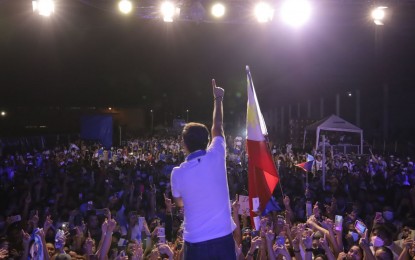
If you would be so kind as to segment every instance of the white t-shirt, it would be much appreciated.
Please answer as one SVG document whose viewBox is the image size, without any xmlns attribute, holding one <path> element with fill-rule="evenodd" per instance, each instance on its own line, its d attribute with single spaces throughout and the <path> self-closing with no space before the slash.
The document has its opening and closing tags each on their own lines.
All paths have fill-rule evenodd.
<svg viewBox="0 0 415 260">
<path fill-rule="evenodd" d="M 189 160 L 182 163 L 179 167 L 175 167 L 172 172 L 171 177 L 172 193 L 174 197 L 182 198 L 184 205 L 184 240 L 188 242 L 195 243 L 209 240 L 224 236 L 232 233 L 236 226 L 231 216 L 230 202 L 226 170 L 225 154 L 226 144 L 223 137 L 218 136 L 213 138 L 212 142 L 206 151 L 206 154 Z"/>
</svg>

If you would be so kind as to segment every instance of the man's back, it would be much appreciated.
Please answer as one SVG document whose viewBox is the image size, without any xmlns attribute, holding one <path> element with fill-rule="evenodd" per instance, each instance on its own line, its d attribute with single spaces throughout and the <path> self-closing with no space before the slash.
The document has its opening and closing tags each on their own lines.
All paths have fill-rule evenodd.
<svg viewBox="0 0 415 260">
<path fill-rule="evenodd" d="M 226 172 L 225 155 L 225 141 L 223 137 L 219 136 L 213 139 L 211 144 L 204 154 L 202 150 L 195 152 L 196 158 L 190 158 L 178 167 L 174 168 L 171 178 L 172 182 L 173 197 L 182 197 L 185 206 L 184 237 L 186 241 L 194 243 L 208 240 L 224 236 L 232 232 L 235 226 L 230 213 L 230 204 Z"/>
</svg>

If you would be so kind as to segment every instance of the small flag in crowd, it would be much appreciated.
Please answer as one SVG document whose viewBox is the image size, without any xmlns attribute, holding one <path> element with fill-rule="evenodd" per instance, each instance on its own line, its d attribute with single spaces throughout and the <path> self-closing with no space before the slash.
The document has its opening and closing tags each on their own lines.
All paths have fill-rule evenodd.
<svg viewBox="0 0 415 260">
<path fill-rule="evenodd" d="M 247 107 L 247 119 L 246 123 L 247 131 L 247 142 L 248 164 L 248 181 L 249 203 L 251 209 L 254 209 L 254 205 L 253 200 L 257 201 L 259 198 L 259 204 L 258 211 L 263 213 L 271 198 L 272 194 L 279 180 L 279 177 L 271 154 L 266 142 L 267 130 L 257 99 L 249 67 L 246 67 L 247 77 L 247 94 L 248 98 Z M 255 217 L 251 210 L 251 218 Z M 254 227 L 258 229 L 260 227 Z"/>
<path fill-rule="evenodd" d="M 309 172 L 311 171 L 312 167 L 313 164 L 315 159 L 314 158 L 312 155 L 308 154 L 307 153 L 307 157 L 306 162 L 301 163 L 294 166 L 296 166 L 302 168 L 304 171 Z"/>
</svg>

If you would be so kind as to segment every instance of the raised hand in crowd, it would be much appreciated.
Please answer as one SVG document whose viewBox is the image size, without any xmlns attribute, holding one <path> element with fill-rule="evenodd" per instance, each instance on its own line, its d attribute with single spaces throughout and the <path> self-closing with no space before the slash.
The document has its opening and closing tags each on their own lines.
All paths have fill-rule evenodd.
<svg viewBox="0 0 415 260">
<path fill-rule="evenodd" d="M 50 215 L 49 214 L 46 218 L 46 219 L 43 226 L 43 230 L 45 234 L 46 234 L 51 227 L 53 227 L 53 220 L 52 220 Z"/>
<path fill-rule="evenodd" d="M 23 230 L 21 230 L 22 235 L 23 249 L 23 254 L 21 258 L 23 260 L 28 259 L 29 255 L 31 236 Z M 0 259 L 4 259 L 2 258 L 0 257 Z"/>
<path fill-rule="evenodd" d="M 337 260 L 342 260 L 347 259 L 347 253 L 343 252 L 340 252 L 338 256 L 337 255 Z"/>
<path fill-rule="evenodd" d="M 134 240 L 134 243 L 131 248 L 131 260 L 142 260 L 144 256 L 143 255 L 144 252 L 142 247 L 141 243 L 136 240 Z"/>
<path fill-rule="evenodd" d="M 405 260 L 410 259 L 415 257 L 415 243 L 413 239 L 408 237 L 403 242 L 403 249 L 400 255 L 399 256 L 398 260 Z"/>
<path fill-rule="evenodd" d="M 241 226 L 241 222 L 239 220 L 239 210 L 241 207 L 241 205 L 239 203 L 239 195 L 237 194 L 235 195 L 235 199 L 232 203 L 232 218 L 235 223 L 237 227 L 239 227 Z M 238 246 L 239 245 L 242 243 L 242 235 L 241 230 L 240 228 L 235 228 L 233 232 L 233 238 Z"/>
<path fill-rule="evenodd" d="M 301 260 L 302 258 L 300 247 L 300 243 L 301 239 L 299 236 L 295 236 L 292 240 L 292 246 L 295 257 L 297 260 Z"/>
<path fill-rule="evenodd" d="M 270 260 L 275 259 L 275 254 L 272 252 L 274 252 L 273 245 L 275 237 L 275 233 L 273 232 L 272 228 L 269 228 L 266 232 L 264 238 L 265 236 L 267 249 L 268 255 Z"/>
<path fill-rule="evenodd" d="M 305 249 L 305 260 L 311 260 L 312 258 L 312 231 L 310 230 L 305 230 L 305 232 L 303 232 L 302 241 L 303 245 Z"/>
<path fill-rule="evenodd" d="M 122 251 L 121 251 L 115 256 L 114 260 L 128 260 L 128 256 L 123 249 Z"/>
<path fill-rule="evenodd" d="M 172 209 L 175 205 L 176 204 L 172 203 L 172 200 L 165 194 L 167 193 L 163 193 L 165 206 L 166 208 L 166 214 L 170 214 L 172 213 Z"/>
<path fill-rule="evenodd" d="M 249 214 L 249 210 L 243 210 L 241 217 L 242 221 L 242 227 L 245 228 L 249 226 L 248 223 Z"/>
<path fill-rule="evenodd" d="M 101 237 L 99 248 L 98 246 L 97 254 L 100 260 L 104 260 L 107 258 L 109 250 L 111 245 L 112 239 L 112 235 L 117 223 L 114 219 L 106 219 L 102 225 L 102 239 Z"/>
<path fill-rule="evenodd" d="M 6 259 L 9 255 L 8 250 L 6 249 L 0 249 L 0 259 Z"/>
<path fill-rule="evenodd" d="M 362 247 L 364 259 L 367 260 L 374 260 L 375 258 L 375 257 L 372 252 L 370 247 L 369 234 L 367 228 L 363 234 L 357 229 L 356 230 L 360 236 L 359 245 L 361 249 Z"/>
<path fill-rule="evenodd" d="M 250 249 L 248 251 L 246 257 L 246 259 L 254 259 L 255 250 L 256 251 L 258 252 L 263 243 L 263 242 L 262 238 L 258 236 L 259 237 L 256 237 L 252 238 L 251 243 Z"/>
<path fill-rule="evenodd" d="M 94 255 L 95 255 L 95 242 L 91 237 L 90 233 L 88 231 L 88 235 L 85 241 L 83 249 L 84 249 L 84 252 L 87 257 Z"/>
<path fill-rule="evenodd" d="M 174 253 L 172 249 L 166 244 L 164 243 L 162 243 L 157 246 L 160 256 L 161 255 L 167 255 L 169 259 L 170 260 L 172 260 L 174 255 Z"/>
<path fill-rule="evenodd" d="M 323 236 L 323 237 L 319 239 L 319 243 L 322 249 L 325 251 L 325 255 L 327 256 L 328 260 L 335 260 L 335 256 L 331 248 L 330 247 L 326 237 L 326 235 Z"/>
<path fill-rule="evenodd" d="M 236 259 L 239 260 L 244 260 L 245 258 L 244 253 L 243 255 L 242 244 L 240 244 L 238 245 L 235 240 L 235 247 Z"/>
<path fill-rule="evenodd" d="M 29 191 L 26 196 L 24 202 L 24 207 L 22 213 L 22 217 L 23 219 L 27 219 L 29 211 L 29 207 L 30 207 L 32 201 L 31 192 Z"/>
<path fill-rule="evenodd" d="M 37 228 L 38 226 L 39 221 L 38 210 L 35 210 L 33 215 L 30 218 L 28 222 L 29 227 L 30 229 L 28 230 L 33 230 Z"/>
<path fill-rule="evenodd" d="M 285 195 L 284 194 L 283 202 L 285 209 L 285 219 L 286 223 L 292 224 L 294 218 L 295 217 L 293 212 L 291 208 L 290 200 L 289 196 Z"/>
<path fill-rule="evenodd" d="M 285 245 L 286 244 L 280 245 L 275 244 L 273 245 L 273 249 L 272 251 L 275 257 L 274 259 L 280 256 L 284 257 L 286 259 L 291 259 L 290 253 L 288 251 Z M 268 258 L 271 259 L 273 258 Z"/>
</svg>

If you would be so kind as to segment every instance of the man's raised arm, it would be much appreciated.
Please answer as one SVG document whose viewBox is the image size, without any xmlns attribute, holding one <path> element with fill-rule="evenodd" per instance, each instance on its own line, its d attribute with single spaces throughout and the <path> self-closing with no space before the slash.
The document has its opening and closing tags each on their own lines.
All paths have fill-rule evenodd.
<svg viewBox="0 0 415 260">
<path fill-rule="evenodd" d="M 212 80 L 212 84 L 214 100 L 213 119 L 211 132 L 212 134 L 212 139 L 217 136 L 221 136 L 224 137 L 223 122 L 223 107 L 224 89 L 216 86 L 215 80 L 213 78 Z"/>
</svg>

